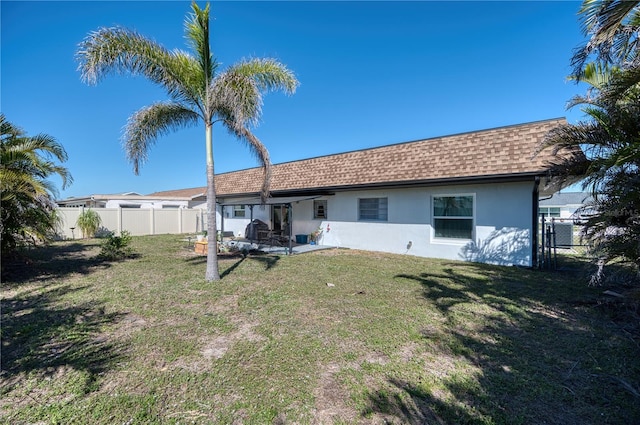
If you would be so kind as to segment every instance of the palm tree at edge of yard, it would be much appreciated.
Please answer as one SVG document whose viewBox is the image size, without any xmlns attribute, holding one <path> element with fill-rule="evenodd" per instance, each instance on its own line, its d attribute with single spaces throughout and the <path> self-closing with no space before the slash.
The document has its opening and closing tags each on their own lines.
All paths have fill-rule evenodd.
<svg viewBox="0 0 640 425">
<path fill-rule="evenodd" d="M 52 182 L 46 179 L 52 176 L 58 176 L 62 181 L 63 189 L 73 182 L 72 177 L 66 168 L 58 164 L 67 161 L 67 154 L 63 146 L 52 136 L 42 133 L 35 136 L 28 136 L 22 129 L 8 121 L 3 113 L 0 113 L 0 201 L 2 205 L 0 217 L 0 247 L 3 255 L 13 251 L 18 245 L 26 243 L 30 240 L 34 243 L 38 240 L 47 241 L 56 230 L 59 223 L 55 210 L 55 201 L 56 189 Z"/>
<path fill-rule="evenodd" d="M 298 85 L 297 79 L 287 67 L 273 59 L 252 59 L 240 61 L 221 72 L 210 50 L 209 33 L 209 3 L 203 10 L 193 1 L 192 10 L 185 22 L 186 38 L 195 55 L 177 49 L 170 51 L 153 41 L 133 31 L 121 27 L 101 28 L 91 33 L 80 43 L 77 53 L 82 80 L 89 84 L 95 84 L 108 74 L 128 73 L 143 76 L 164 88 L 170 97 L 169 101 L 155 103 L 136 112 L 129 118 L 123 136 L 126 153 L 137 175 L 156 138 L 171 131 L 205 122 L 205 136 L 207 187 L 207 233 L 211 236 L 207 256 L 206 281 L 220 280 L 217 260 L 216 191 L 215 187 L 212 125 L 219 121 L 233 134 L 248 145 L 263 167 L 262 200 L 268 196 L 271 168 L 268 150 L 248 128 L 260 119 L 263 93 L 280 89 L 289 94 L 294 93 Z"/>
</svg>

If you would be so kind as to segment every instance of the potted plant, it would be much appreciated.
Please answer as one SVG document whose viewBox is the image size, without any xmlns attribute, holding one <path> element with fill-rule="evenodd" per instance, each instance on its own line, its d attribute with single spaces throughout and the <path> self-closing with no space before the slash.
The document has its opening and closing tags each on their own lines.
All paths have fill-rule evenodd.
<svg viewBox="0 0 640 425">
<path fill-rule="evenodd" d="M 309 236 L 311 246 L 312 245 L 314 245 L 318 243 L 320 238 L 321 238 L 323 231 L 324 230 L 320 227 L 317 228 L 317 229 L 312 232 Z"/>
</svg>

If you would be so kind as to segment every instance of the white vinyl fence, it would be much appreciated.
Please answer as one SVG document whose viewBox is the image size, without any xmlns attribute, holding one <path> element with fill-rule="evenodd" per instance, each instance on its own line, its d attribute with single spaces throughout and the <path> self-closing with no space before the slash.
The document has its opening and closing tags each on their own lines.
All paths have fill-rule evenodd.
<svg viewBox="0 0 640 425">
<path fill-rule="evenodd" d="M 123 231 L 129 231 L 133 236 L 164 234 L 198 233 L 206 229 L 206 212 L 202 209 L 143 209 L 121 208 L 91 208 L 101 217 L 101 224 L 99 233 L 112 232 L 119 234 Z M 57 211 L 61 218 L 61 224 L 58 229 L 58 236 L 63 239 L 76 239 L 84 237 L 76 224 L 79 215 L 85 210 L 81 208 L 58 208 Z"/>
</svg>

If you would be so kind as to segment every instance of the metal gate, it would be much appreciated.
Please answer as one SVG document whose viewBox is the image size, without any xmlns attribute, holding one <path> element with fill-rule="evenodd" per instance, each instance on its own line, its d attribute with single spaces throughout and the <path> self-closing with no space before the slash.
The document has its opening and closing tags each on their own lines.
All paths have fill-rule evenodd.
<svg viewBox="0 0 640 425">
<path fill-rule="evenodd" d="M 579 235 L 581 230 L 581 226 L 570 219 L 560 219 L 553 217 L 549 217 L 544 213 L 539 213 L 539 232 L 538 261 L 537 268 L 557 269 L 557 257 L 558 249 L 571 249 L 584 246 Z"/>
</svg>

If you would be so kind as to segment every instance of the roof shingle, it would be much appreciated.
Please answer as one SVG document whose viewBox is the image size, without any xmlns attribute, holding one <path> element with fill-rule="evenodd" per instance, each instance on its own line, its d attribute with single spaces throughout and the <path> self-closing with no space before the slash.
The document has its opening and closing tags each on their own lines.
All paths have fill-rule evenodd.
<svg viewBox="0 0 640 425">
<path fill-rule="evenodd" d="M 566 122 L 564 118 L 559 118 L 535 122 L 396 144 L 272 165 L 271 192 L 329 188 L 335 189 L 359 186 L 437 181 L 452 179 L 507 176 L 522 174 L 544 174 L 553 159 L 550 148 L 533 157 L 533 153 L 550 129 Z M 262 169 L 259 167 L 216 175 L 216 192 L 220 196 L 259 193 L 262 180 Z M 204 193 L 205 187 L 153 193 L 159 196 L 192 196 Z"/>
</svg>

